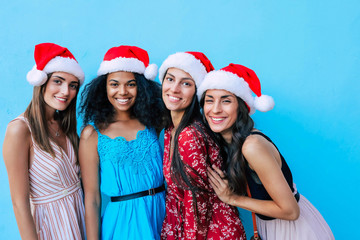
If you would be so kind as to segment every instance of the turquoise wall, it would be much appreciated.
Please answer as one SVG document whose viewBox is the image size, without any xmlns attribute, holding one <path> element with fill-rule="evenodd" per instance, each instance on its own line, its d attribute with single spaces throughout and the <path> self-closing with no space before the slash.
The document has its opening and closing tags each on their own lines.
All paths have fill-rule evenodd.
<svg viewBox="0 0 360 240">
<path fill-rule="evenodd" d="M 360 164 L 360 98 L 358 93 L 360 89 L 360 2 L 355 0 L 336 1 L 332 0 L 324 1 L 303 0 L 299 1 L 262 1 L 258 0 L 196 1 L 165 0 L 153 1 L 93 1 L 59 1 L 47 0 L 19 1 L 15 0 L 0 2 L 0 67 L 1 71 L 0 118 L 0 145 L 2 145 L 7 123 L 24 111 L 31 98 L 32 88 L 25 80 L 26 73 L 34 66 L 33 53 L 34 45 L 41 42 L 54 42 L 67 47 L 72 51 L 85 71 L 87 82 L 94 77 L 104 54 L 108 48 L 122 44 L 136 45 L 148 50 L 152 62 L 160 65 L 168 55 L 177 51 L 203 51 L 210 58 L 217 70 L 231 62 L 239 63 L 254 69 L 262 82 L 263 92 L 274 97 L 276 104 L 272 112 L 254 114 L 257 127 L 266 133 L 275 141 L 290 165 L 299 191 L 311 201 L 323 215 L 332 229 L 336 239 L 346 239 L 355 234 L 360 213 L 358 188 Z M 9 239 L 20 239 L 12 208 L 6 171 L 1 154 L 0 162 L 0 236 Z M 252 227 L 248 212 L 242 212 L 244 222 L 248 230 Z"/>
</svg>

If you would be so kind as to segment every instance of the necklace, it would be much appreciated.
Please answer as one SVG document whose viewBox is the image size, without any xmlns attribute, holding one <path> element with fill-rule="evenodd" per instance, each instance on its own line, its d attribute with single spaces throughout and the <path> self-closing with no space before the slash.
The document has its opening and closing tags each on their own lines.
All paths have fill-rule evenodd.
<svg viewBox="0 0 360 240">
<path fill-rule="evenodd" d="M 50 129 L 54 132 L 55 132 L 55 137 L 59 137 L 60 136 L 59 125 L 57 130 L 56 130 L 51 127 L 51 126 L 52 125 L 48 125 Z M 49 123 L 51 124 L 51 122 Z"/>
</svg>

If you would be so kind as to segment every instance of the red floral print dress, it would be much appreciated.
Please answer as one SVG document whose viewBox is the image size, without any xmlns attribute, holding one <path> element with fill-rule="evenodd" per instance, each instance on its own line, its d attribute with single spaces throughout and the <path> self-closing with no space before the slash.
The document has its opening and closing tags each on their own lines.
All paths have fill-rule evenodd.
<svg viewBox="0 0 360 240">
<path fill-rule="evenodd" d="M 197 172 L 196 173 L 189 170 L 185 172 L 194 179 L 197 186 L 210 192 L 196 192 L 198 221 L 196 219 L 196 215 L 191 191 L 178 187 L 173 181 L 170 176 L 171 157 L 169 155 L 170 151 L 171 133 L 172 127 L 165 130 L 164 139 L 164 162 L 163 167 L 165 178 L 167 183 L 166 212 L 161 235 L 162 239 L 174 240 L 187 239 L 207 239 L 211 240 L 220 239 L 232 239 L 241 240 L 246 239 L 244 228 L 239 218 L 237 209 L 222 202 L 215 194 L 208 181 L 206 169 L 208 165 L 206 161 L 207 151 L 209 155 L 211 164 L 220 167 L 222 163 L 222 159 L 219 155 L 219 148 L 210 137 L 207 133 L 205 139 L 202 133 L 194 126 L 196 125 L 201 128 L 204 133 L 206 132 L 202 123 L 196 121 L 181 132 L 178 139 L 179 152 L 182 160 Z M 207 139 L 208 147 L 206 147 L 206 141 Z"/>
</svg>

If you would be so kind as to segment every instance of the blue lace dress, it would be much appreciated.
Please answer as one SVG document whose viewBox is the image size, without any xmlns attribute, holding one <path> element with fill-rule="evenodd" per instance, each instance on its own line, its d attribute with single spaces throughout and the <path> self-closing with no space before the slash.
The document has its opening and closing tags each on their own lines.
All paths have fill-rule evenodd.
<svg viewBox="0 0 360 240">
<path fill-rule="evenodd" d="M 125 201 L 115 202 L 109 201 L 109 197 L 114 196 L 125 195 L 142 191 L 161 186 L 164 182 L 164 178 L 162 170 L 162 150 L 157 137 L 155 130 L 147 127 L 137 133 L 136 139 L 129 141 L 120 136 L 113 139 L 100 133 L 98 129 L 94 127 L 98 134 L 98 150 L 100 165 L 100 188 L 102 196 L 102 201 L 107 203 L 102 210 L 102 224 L 101 239 L 160 239 L 162 224 L 165 214 L 165 191 L 158 193 L 153 196 L 146 196 Z"/>
</svg>

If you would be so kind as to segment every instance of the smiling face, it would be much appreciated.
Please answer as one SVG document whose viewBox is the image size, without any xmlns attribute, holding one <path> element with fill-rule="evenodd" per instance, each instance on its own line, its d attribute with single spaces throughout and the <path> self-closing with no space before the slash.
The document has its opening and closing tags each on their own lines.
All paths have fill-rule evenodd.
<svg viewBox="0 0 360 240">
<path fill-rule="evenodd" d="M 52 110 L 57 110 L 62 111 L 66 109 L 77 94 L 79 86 L 79 80 L 73 75 L 68 73 L 62 72 L 54 72 L 49 79 L 46 84 L 43 95 L 44 100 L 48 108 Z"/>
<path fill-rule="evenodd" d="M 207 121 L 210 127 L 213 132 L 220 133 L 226 141 L 232 138 L 232 128 L 238 116 L 238 101 L 235 95 L 225 90 L 221 90 L 215 89 L 217 90 L 207 90 L 205 94 L 203 111 Z"/>
<path fill-rule="evenodd" d="M 130 114 L 130 109 L 135 103 L 136 98 L 137 94 L 137 86 L 135 77 L 133 73 L 128 72 L 119 71 L 108 74 L 106 87 L 107 91 L 107 96 L 109 101 L 112 105 L 117 113 L 119 114 L 123 113 Z"/>
<path fill-rule="evenodd" d="M 183 114 L 188 106 L 191 104 L 192 100 L 195 96 L 196 89 L 195 87 L 195 83 L 193 79 L 190 74 L 180 69 L 176 68 L 169 68 L 163 80 L 162 87 L 162 97 L 164 102 L 167 109 L 171 111 Z"/>
</svg>

